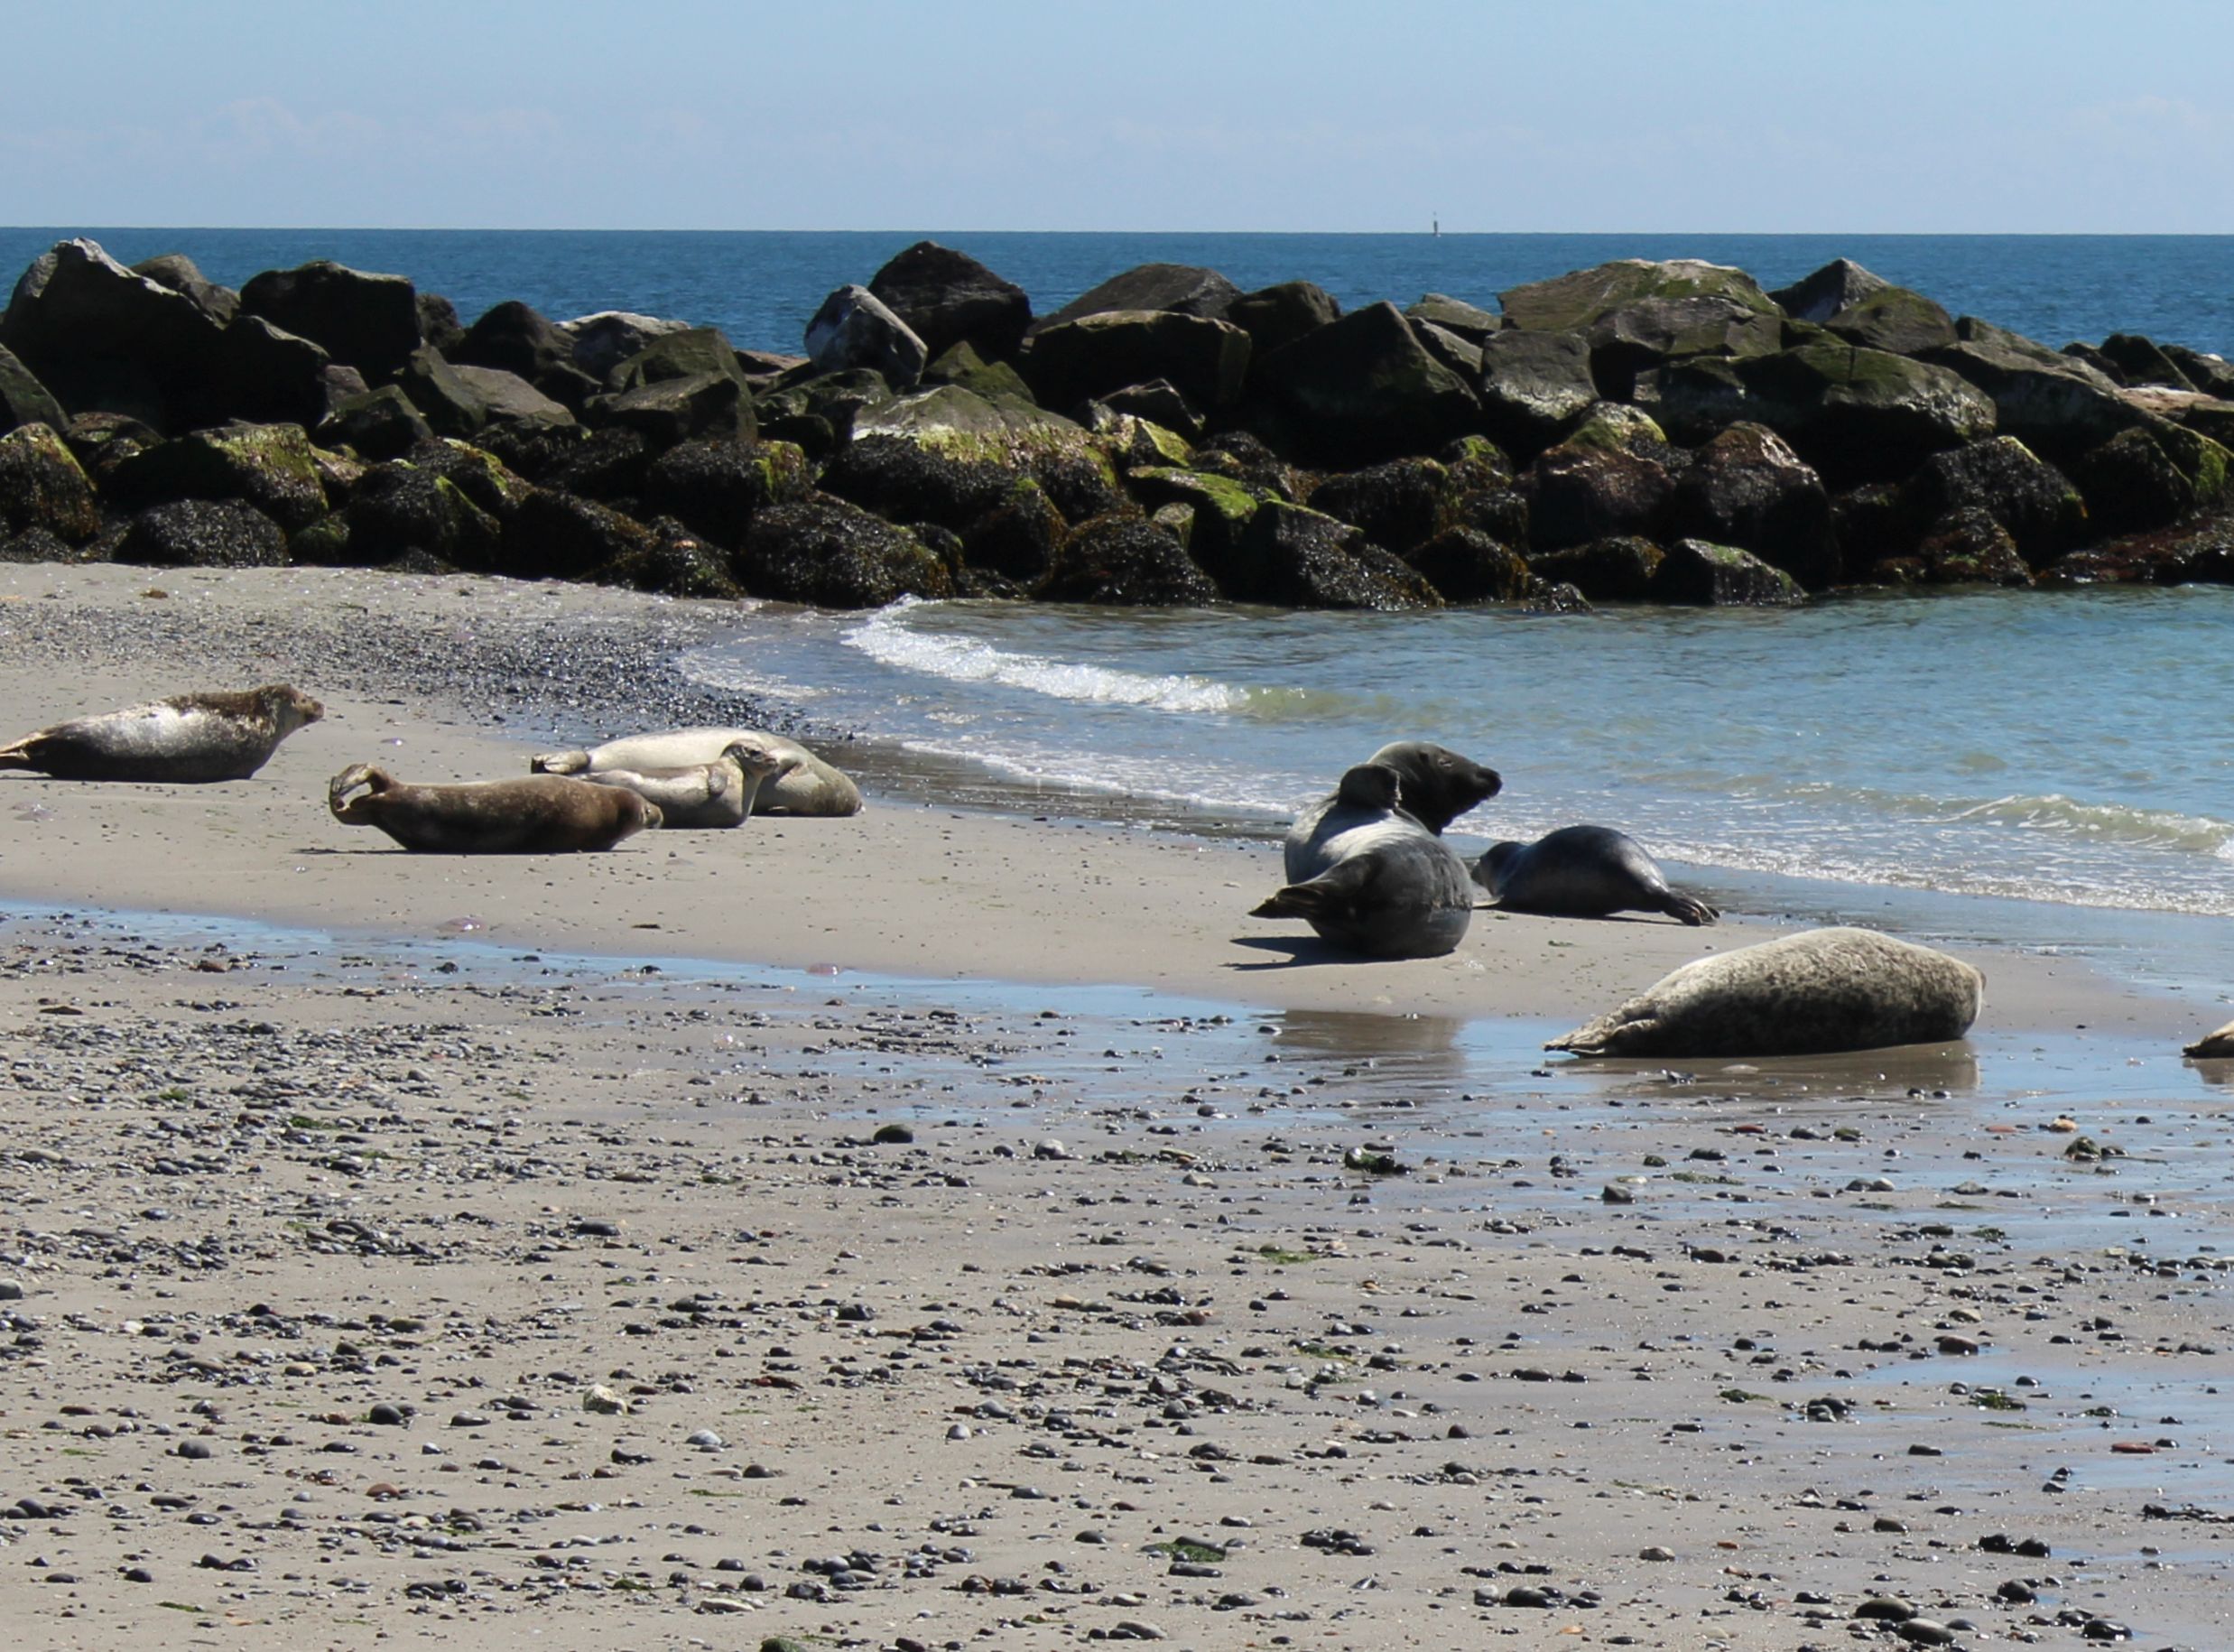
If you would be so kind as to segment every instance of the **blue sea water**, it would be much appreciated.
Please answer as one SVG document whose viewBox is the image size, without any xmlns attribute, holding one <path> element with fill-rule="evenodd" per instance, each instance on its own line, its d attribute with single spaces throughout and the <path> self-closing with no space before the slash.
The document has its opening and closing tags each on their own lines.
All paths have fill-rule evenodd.
<svg viewBox="0 0 2234 1652">
<path fill-rule="evenodd" d="M 1618 609 L 1556 617 L 1492 609 L 1386 617 L 1230 609 L 1145 613 L 1002 604 L 910 604 L 867 616 L 758 607 L 739 614 L 737 640 L 687 662 L 701 676 L 756 691 L 966 785 L 1123 818 L 1274 828 L 1345 766 L 1398 735 L 1439 738 L 1501 769 L 1506 792 L 1457 829 L 1475 842 L 1590 819 L 1625 827 L 1729 905 L 1867 918 L 1951 938 L 2096 951 L 2137 975 L 2224 994 L 2234 971 L 2234 589 L 2198 589 L 1838 597 L 1790 613 Z M 1773 288 L 1839 256 L 2051 344 L 2129 330 L 2234 356 L 2234 237 L 1043 235 L 938 233 L 1024 287 L 1043 313 L 1117 271 L 1151 259 L 1212 265 L 1246 288 L 1308 277 L 1349 305 L 1438 292 L 1490 306 L 1500 289 L 1620 256 L 1700 257 L 1745 267 Z M 0 228 L 0 271 L 14 271 L 63 234 L 88 234 L 126 262 L 181 250 L 225 283 L 318 256 L 403 274 L 453 300 L 464 318 L 515 297 L 555 318 L 621 308 L 719 325 L 738 346 L 795 352 L 806 320 L 833 286 L 867 278 L 917 234 L 294 231 Z"/>
</svg>

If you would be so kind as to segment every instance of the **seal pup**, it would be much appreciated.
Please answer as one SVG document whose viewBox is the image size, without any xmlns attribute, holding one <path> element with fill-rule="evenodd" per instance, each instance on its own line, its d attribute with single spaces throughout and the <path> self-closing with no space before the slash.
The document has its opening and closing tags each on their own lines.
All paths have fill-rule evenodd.
<svg viewBox="0 0 2234 1652">
<path fill-rule="evenodd" d="M 1494 843 L 1472 863 L 1471 876 L 1499 907 L 1515 912 L 1599 918 L 1618 912 L 1635 910 L 1663 913 L 1693 927 L 1715 923 L 1720 914 L 1713 906 L 1673 890 L 1653 859 L 1635 840 L 1617 830 L 1592 824 L 1559 828 L 1531 843 L 1504 840 Z"/>
<path fill-rule="evenodd" d="M 726 829 L 739 826 L 753 811 L 755 795 L 765 783 L 798 766 L 796 755 L 775 750 L 765 738 L 738 738 L 726 747 L 720 757 L 709 764 L 641 771 L 619 768 L 589 771 L 580 777 L 589 783 L 632 790 L 660 808 L 663 828 Z"/>
<path fill-rule="evenodd" d="M 2234 1057 L 2234 1022 L 2230 1022 L 2184 1048 L 2183 1053 L 2191 1058 L 2208 1059 Z"/>
<path fill-rule="evenodd" d="M 598 785 L 555 775 L 454 784 L 413 785 L 399 782 L 377 766 L 359 763 L 333 776 L 329 784 L 329 810 L 344 824 L 375 826 L 411 851 L 462 854 L 536 854 L 603 849 L 662 821 L 658 807 L 626 787 Z"/>
<path fill-rule="evenodd" d="M 31 734 L 0 750 L 0 769 L 28 769 L 64 779 L 201 784 L 251 777 L 264 765 L 286 736 L 323 717 L 320 702 L 290 685 L 273 683 L 251 690 L 188 693 L 111 712 L 67 721 Z"/>
<path fill-rule="evenodd" d="M 1360 953 L 1386 958 L 1432 957 L 1452 951 L 1468 929 L 1475 900 L 1464 860 L 1448 844 L 1402 807 L 1404 782 L 1395 767 L 1369 762 L 1347 770 L 1334 796 L 1311 812 L 1307 835 L 1301 821 L 1284 846 L 1289 884 L 1252 910 L 1255 916 L 1302 918 L 1324 939 Z"/>
<path fill-rule="evenodd" d="M 1443 747 L 1426 742 L 1404 741 L 1386 744 L 1365 761 L 1394 770 L 1400 781 L 1404 812 L 1432 835 L 1440 836 L 1451 821 L 1501 790 L 1499 774 Z M 1286 873 L 1291 883 L 1303 882 L 1315 874 L 1305 869 L 1309 858 L 1308 847 L 1322 819 L 1338 805 L 1339 794 L 1325 798 L 1298 816 L 1285 838 Z"/>
<path fill-rule="evenodd" d="M 1591 1056 L 1752 1057 L 1846 1052 L 1960 1038 L 1974 1022 L 1982 998 L 1983 976 L 1971 966 L 1943 952 L 1861 929 L 1831 926 L 1692 961 L 1667 974 L 1640 996 L 1543 1047 Z"/>
<path fill-rule="evenodd" d="M 765 742 L 774 750 L 796 756 L 797 766 L 763 784 L 754 805 L 755 813 L 833 817 L 850 816 L 861 811 L 862 796 L 854 780 L 801 744 L 758 729 L 699 727 L 616 738 L 584 750 L 540 754 L 531 758 L 530 772 L 570 775 L 624 768 L 642 773 L 664 768 L 681 768 L 717 761 L 731 741 L 744 738 Z"/>
</svg>

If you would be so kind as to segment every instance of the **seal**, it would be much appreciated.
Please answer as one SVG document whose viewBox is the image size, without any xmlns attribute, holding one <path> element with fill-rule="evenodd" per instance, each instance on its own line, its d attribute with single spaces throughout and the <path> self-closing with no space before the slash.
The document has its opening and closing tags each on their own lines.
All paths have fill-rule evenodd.
<svg viewBox="0 0 2234 1652">
<path fill-rule="evenodd" d="M 26 769 L 72 780 L 202 784 L 247 778 L 257 773 L 289 734 L 323 717 L 320 702 L 288 684 L 272 684 L 246 691 L 195 692 L 54 725 L 0 748 L 0 769 Z"/>
<path fill-rule="evenodd" d="M 1664 977 L 1640 996 L 1544 1047 L 1590 1056 L 1682 1057 L 1752 1057 L 1853 1051 L 1961 1038 L 1974 1021 L 1981 1002 L 1984 977 L 1970 965 L 1940 951 L 1858 928 L 1832 926 L 1689 962 Z"/>
<path fill-rule="evenodd" d="M 2184 1048 L 2183 1053 L 2191 1058 L 2210 1059 L 2234 1057 L 2234 1022 L 2229 1022 Z"/>
<path fill-rule="evenodd" d="M 400 783 L 375 766 L 358 764 L 333 776 L 329 786 L 329 811 L 344 824 L 375 826 L 410 851 L 459 854 L 538 854 L 605 849 L 662 821 L 659 808 L 630 790 L 553 775 L 456 784 L 414 785 Z"/>
<path fill-rule="evenodd" d="M 1471 877 L 1501 909 L 1553 915 L 1596 917 L 1633 910 L 1663 913 L 1693 927 L 1715 923 L 1720 914 L 1711 905 L 1672 889 L 1654 860 L 1635 840 L 1617 830 L 1594 824 L 1559 828 L 1529 844 L 1506 840 L 1492 844 L 1472 865 Z"/>
<path fill-rule="evenodd" d="M 1300 821 L 1284 844 L 1288 884 L 1252 910 L 1255 916 L 1302 918 L 1324 939 L 1359 953 L 1386 958 L 1432 957 L 1452 951 L 1468 930 L 1475 899 L 1465 864 L 1456 851 L 1402 807 L 1404 782 L 1396 768 L 1375 761 L 1348 769 L 1335 795 Z"/>
<path fill-rule="evenodd" d="M 774 750 L 798 757 L 797 766 L 763 784 L 754 804 L 754 813 L 833 817 L 851 816 L 861 811 L 863 798 L 854 780 L 801 744 L 764 731 L 744 729 L 700 727 L 620 738 L 584 750 L 540 754 L 530 759 L 531 772 L 571 775 L 621 768 L 644 773 L 663 768 L 681 768 L 716 761 L 733 740 L 744 738 L 765 742 Z"/>
<path fill-rule="evenodd" d="M 728 743 L 718 759 L 703 765 L 640 771 L 620 768 L 587 771 L 580 778 L 591 784 L 627 788 L 659 807 L 663 828 L 726 829 L 739 826 L 752 812 L 757 793 L 767 781 L 788 773 L 799 764 L 794 754 L 776 751 L 765 737 L 738 738 Z"/>
</svg>

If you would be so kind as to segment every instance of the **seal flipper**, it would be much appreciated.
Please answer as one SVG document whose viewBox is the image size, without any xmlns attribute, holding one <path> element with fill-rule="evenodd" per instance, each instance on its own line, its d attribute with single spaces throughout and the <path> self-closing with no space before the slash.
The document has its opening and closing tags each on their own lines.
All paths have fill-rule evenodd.
<svg viewBox="0 0 2234 1652">
<path fill-rule="evenodd" d="M 24 738 L 0 751 L 0 770 L 14 769 L 40 770 L 42 766 L 32 756 L 32 748 L 41 737 L 34 735 Z"/>
<path fill-rule="evenodd" d="M 578 774 L 590 767 L 590 755 L 587 750 L 539 754 L 530 758 L 530 772 L 565 775 Z"/>
<path fill-rule="evenodd" d="M 1693 897 L 1670 890 L 1659 910 L 1690 926 L 1712 925 L 1718 922 L 1720 914 L 1717 909 Z"/>
<path fill-rule="evenodd" d="M 1377 864 L 1368 858 L 1353 858 L 1342 860 L 1311 880 L 1284 886 L 1251 911 L 1252 916 L 1300 918 L 1315 925 L 1339 923 L 1355 915 L 1360 902 L 1376 879 Z"/>
</svg>

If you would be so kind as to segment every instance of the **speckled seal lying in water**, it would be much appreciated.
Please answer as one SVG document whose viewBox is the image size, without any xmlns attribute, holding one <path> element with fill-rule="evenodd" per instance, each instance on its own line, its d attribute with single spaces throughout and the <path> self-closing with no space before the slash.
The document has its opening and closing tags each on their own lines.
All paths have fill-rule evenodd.
<svg viewBox="0 0 2234 1652">
<path fill-rule="evenodd" d="M 1402 808 L 1404 784 L 1396 769 L 1375 761 L 1347 770 L 1336 794 L 1300 821 L 1286 843 L 1285 862 L 1290 883 L 1252 910 L 1252 916 L 1303 918 L 1324 939 L 1355 951 L 1384 958 L 1433 957 L 1451 952 L 1469 926 L 1474 898 L 1465 863 L 1451 847 Z"/>
<path fill-rule="evenodd" d="M 408 849 L 422 852 L 468 854 L 532 854 L 601 850 L 662 821 L 659 809 L 633 791 L 552 775 L 456 784 L 414 785 L 398 782 L 377 766 L 359 764 L 342 771 L 329 783 L 329 811 L 345 824 L 375 826 Z"/>
<path fill-rule="evenodd" d="M 802 745 L 779 736 L 747 729 L 701 727 L 618 738 L 586 750 L 540 754 L 531 758 L 532 772 L 569 775 L 622 769 L 643 773 L 663 768 L 681 768 L 716 761 L 734 740 L 751 739 L 797 759 L 796 764 L 762 785 L 754 804 L 754 813 L 835 817 L 856 815 L 862 807 L 862 796 L 854 780 Z"/>
<path fill-rule="evenodd" d="M 288 684 L 271 684 L 247 691 L 196 692 L 54 725 L 0 748 L 0 768 L 29 769 L 71 780 L 200 784 L 246 778 L 258 772 L 286 736 L 323 717 L 320 702 Z"/>
<path fill-rule="evenodd" d="M 1812 931 L 1688 963 L 1664 977 L 1644 994 L 1544 1047 L 1584 1055 L 1651 1057 L 1751 1057 L 1853 1051 L 1958 1038 L 1969 1030 L 1979 1009 L 1984 977 L 1970 965 L 1937 951 L 1852 927 Z"/>
</svg>

